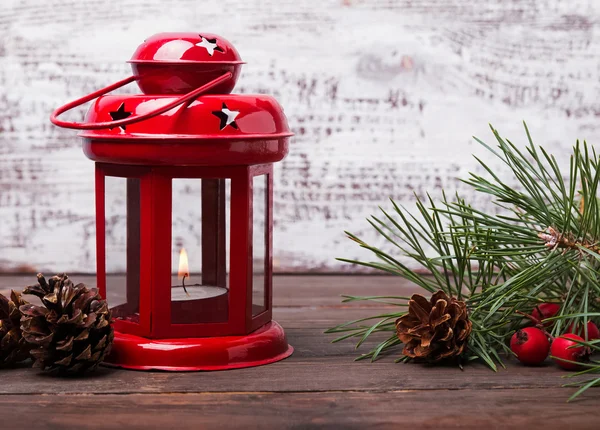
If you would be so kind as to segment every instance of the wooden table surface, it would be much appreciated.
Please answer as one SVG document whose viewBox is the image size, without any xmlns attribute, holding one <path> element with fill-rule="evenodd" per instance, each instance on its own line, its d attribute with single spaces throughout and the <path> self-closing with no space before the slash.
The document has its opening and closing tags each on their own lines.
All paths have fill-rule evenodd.
<svg viewBox="0 0 600 430">
<path fill-rule="evenodd" d="M 385 306 L 340 304 L 340 294 L 368 295 L 409 294 L 415 289 L 397 278 L 373 276 L 276 276 L 274 282 L 274 318 L 285 328 L 289 342 L 295 349 L 293 356 L 281 362 L 256 368 L 215 372 L 179 373 L 130 371 L 102 368 L 92 376 L 77 378 L 61 378 L 45 375 L 25 367 L 0 372 L 0 429 L 34 428 L 39 429 L 100 428 L 115 429 L 146 428 L 266 428 L 270 429 L 335 428 L 433 428 L 596 429 L 600 428 L 600 389 L 593 389 L 575 402 L 565 403 L 573 389 L 561 387 L 565 373 L 549 363 L 542 367 L 526 367 L 509 362 L 506 369 L 495 373 L 480 364 L 470 364 L 462 371 L 454 367 L 428 367 L 416 364 L 395 364 L 392 356 L 373 363 L 352 361 L 357 355 L 352 342 L 330 343 L 332 336 L 323 334 L 325 329 L 344 321 L 369 315 L 378 308 L 383 311 L 390 308 Z M 0 277 L 0 292 L 25 286 L 33 277 Z M 72 276 L 75 281 L 95 285 L 94 277 Z"/>
</svg>

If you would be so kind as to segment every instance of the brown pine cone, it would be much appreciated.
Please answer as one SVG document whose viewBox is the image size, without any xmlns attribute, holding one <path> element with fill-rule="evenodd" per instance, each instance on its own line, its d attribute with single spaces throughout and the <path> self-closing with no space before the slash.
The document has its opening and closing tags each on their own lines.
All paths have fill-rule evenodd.
<svg viewBox="0 0 600 430">
<path fill-rule="evenodd" d="M 466 304 L 454 298 L 450 298 L 441 290 L 432 295 L 430 301 L 418 294 L 414 294 L 410 299 L 408 313 L 399 318 L 396 322 L 397 337 L 405 344 L 403 354 L 409 357 L 430 362 L 436 362 L 446 358 L 458 356 L 463 353 L 472 329 L 472 324 L 469 320 Z"/>
<path fill-rule="evenodd" d="M 22 299 L 20 294 L 12 290 L 9 299 L 0 294 L 0 367 L 7 366 L 23 361 L 29 358 L 29 354 L 30 346 L 23 338 L 20 326 L 20 317 L 19 306 L 29 303 Z"/>
<path fill-rule="evenodd" d="M 60 373 L 81 373 L 95 369 L 108 353 L 112 344 L 114 334 L 110 324 L 111 316 L 106 301 L 101 299 L 96 288 L 89 289 L 83 284 L 74 285 L 66 274 L 53 276 L 48 283 L 42 274 L 38 274 L 38 285 L 27 287 L 23 294 L 31 294 L 40 298 L 43 306 L 28 304 L 21 306 L 21 327 L 24 339 L 32 345 L 31 356 L 35 359 L 34 366 Z"/>
</svg>

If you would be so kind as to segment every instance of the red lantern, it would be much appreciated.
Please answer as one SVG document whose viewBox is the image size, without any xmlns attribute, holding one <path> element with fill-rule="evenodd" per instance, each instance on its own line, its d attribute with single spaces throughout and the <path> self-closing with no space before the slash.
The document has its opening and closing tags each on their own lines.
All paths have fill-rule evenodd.
<svg viewBox="0 0 600 430">
<path fill-rule="evenodd" d="M 50 119 L 58 126 L 82 129 L 84 154 L 96 162 L 97 282 L 101 293 L 112 307 L 115 331 L 113 351 L 106 361 L 110 364 L 130 369 L 209 370 L 249 367 L 279 361 L 293 353 L 282 328 L 272 319 L 273 164 L 287 156 L 290 131 L 281 108 L 271 96 L 231 94 L 243 63 L 234 47 L 220 36 L 202 33 L 162 33 L 147 39 L 136 51 L 131 60 L 133 76 L 57 109 Z M 107 244 L 116 240 L 106 236 L 116 222 L 127 226 L 121 247 L 127 280 L 120 286 L 113 276 L 106 278 Z M 59 120 L 57 115 L 96 98 L 82 124 Z M 115 186 L 121 186 L 121 196 L 126 196 L 126 216 L 114 217 L 107 212 L 118 206 L 108 196 Z M 136 80 L 144 95 L 103 95 Z M 198 224 L 201 237 L 174 231 L 182 225 Z M 185 224 L 181 219 L 199 212 L 201 217 Z M 186 241 L 197 250 L 188 256 L 183 247 Z"/>
</svg>

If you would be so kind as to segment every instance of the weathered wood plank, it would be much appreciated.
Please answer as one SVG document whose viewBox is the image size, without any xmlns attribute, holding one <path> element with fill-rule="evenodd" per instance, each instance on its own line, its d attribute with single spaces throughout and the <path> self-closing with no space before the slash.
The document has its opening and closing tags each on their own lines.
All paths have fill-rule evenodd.
<svg viewBox="0 0 600 430">
<path fill-rule="evenodd" d="M 42 374 L 32 369 L 19 369 L 3 370 L 1 374 L 0 395 L 27 394 L 74 394 L 78 393 L 115 394 L 150 393 L 247 392 L 308 392 L 341 391 L 386 392 L 401 390 L 460 390 L 483 389 L 489 390 L 535 388 L 558 388 L 566 382 L 562 378 L 566 373 L 549 364 L 541 367 L 529 367 L 508 363 L 507 369 L 494 372 L 479 364 L 468 365 L 463 372 L 456 366 L 431 367 L 413 363 L 396 365 L 390 358 L 373 363 L 366 362 L 354 362 L 349 354 L 341 356 L 318 356 L 312 351 L 310 357 L 298 344 L 294 344 L 298 351 L 290 358 L 268 366 L 219 372 L 168 373 L 164 372 L 140 372 L 106 368 L 99 369 L 97 374 L 86 377 L 63 379 Z M 565 388 L 563 392 L 563 400 L 567 399 L 573 391 Z M 600 390 L 591 390 L 588 395 L 597 399 Z"/>
<path fill-rule="evenodd" d="M 375 428 L 388 429 L 409 428 L 430 429 L 459 428 L 463 429 L 506 428 L 539 430 L 558 429 L 597 429 L 599 414 L 596 400 L 590 399 L 570 404 L 564 402 L 565 389 L 522 389 L 518 390 L 466 390 L 457 395 L 456 391 L 446 390 L 433 392 L 407 391 L 384 393 L 260 393 L 133 395 L 0 396 L 0 412 L 3 416 L 3 428 L 34 428 L 38 429 L 93 428 L 113 429 L 132 428 L 161 428 L 196 429 L 200 428 L 327 429 L 354 429 Z"/>
<path fill-rule="evenodd" d="M 183 374 L 143 373 L 103 369 L 99 376 L 81 380 L 69 385 L 70 389 L 82 392 L 92 387 L 99 392 L 147 392 L 150 386 L 156 391 L 241 391 L 282 391 L 297 390 L 301 387 L 306 390 L 322 390 L 401 389 L 465 387 L 475 383 L 482 387 L 529 386 L 558 386 L 563 373 L 552 367 L 530 368 L 512 365 L 509 372 L 494 373 L 479 365 L 469 366 L 464 374 L 455 368 L 426 368 L 421 366 L 393 364 L 393 357 L 388 357 L 374 364 L 353 362 L 360 352 L 355 351 L 352 340 L 331 344 L 336 335 L 324 335 L 323 330 L 344 321 L 396 310 L 392 307 L 362 307 L 357 304 L 343 305 L 336 296 L 342 292 L 357 294 L 370 294 L 364 290 L 376 286 L 378 293 L 407 295 L 416 288 L 402 279 L 394 277 L 334 276 L 275 276 L 275 318 L 285 327 L 289 342 L 296 348 L 291 358 L 275 365 L 253 369 L 205 374 Z M 55 391 L 56 379 L 38 375 L 26 369 L 3 371 L 3 383 L 0 392 L 27 392 L 32 386 L 38 392 Z M 27 284 L 31 276 L 19 277 L 0 277 L 0 286 Z M 76 281 L 95 285 L 95 277 L 75 276 Z M 363 350 L 367 351 L 377 337 L 366 343 Z M 240 381 L 244 381 L 244 389 L 240 388 Z"/>
<path fill-rule="evenodd" d="M 395 295 L 406 296 L 418 291 L 418 288 L 399 277 L 385 276 L 274 276 L 274 318 L 286 328 L 307 328 L 319 332 L 343 322 L 384 313 L 395 312 L 402 308 L 367 302 L 342 303 L 341 294 L 360 295 Z M 35 281 L 35 275 L 23 275 L 21 276 L 0 276 L 0 293 L 7 294 L 12 288 L 19 290 Z M 77 282 L 83 282 L 90 286 L 96 286 L 96 278 L 88 275 L 75 275 L 71 278 Z M 123 277 L 115 276 L 116 282 L 122 282 Z M 109 295 L 109 302 L 116 297 Z M 328 336 L 329 341 L 335 336 Z"/>
<path fill-rule="evenodd" d="M 379 307 L 382 306 L 375 303 L 364 302 L 348 304 L 342 304 L 341 294 L 360 296 L 373 295 L 393 295 L 406 296 L 418 291 L 418 287 L 399 277 L 386 276 L 291 276 L 277 275 L 273 279 L 274 301 L 275 307 L 290 307 L 301 306 L 312 307 L 340 305 L 349 308 L 367 307 L 372 306 Z M 35 274 L 30 275 L 10 276 L 0 276 L 0 293 L 6 293 L 12 289 L 21 290 L 24 286 L 34 284 L 36 280 Z M 91 287 L 96 286 L 96 279 L 94 275 L 70 275 L 75 282 L 82 282 Z M 116 283 L 123 283 L 124 276 L 115 276 L 108 279 L 114 279 Z"/>
<path fill-rule="evenodd" d="M 560 155 L 578 138 L 594 142 L 600 135 L 599 112 L 600 4 L 595 0 L 517 0 L 512 2 L 449 0 L 329 0 L 320 2 L 291 0 L 225 0 L 207 7 L 203 2 L 180 0 L 164 8 L 164 0 L 1 0 L 0 13 L 0 270 L 23 268 L 92 272 L 95 268 L 92 163 L 85 160 L 74 132 L 52 128 L 47 115 L 57 105 L 122 78 L 130 72 L 124 62 L 145 37 L 158 31 L 188 29 L 220 33 L 234 42 L 247 64 L 236 92 L 273 94 L 282 102 L 295 135 L 289 157 L 275 169 L 275 270 L 352 270 L 333 259 L 337 256 L 353 258 L 363 254 L 342 236 L 345 228 L 368 238 L 370 229 L 363 219 L 391 197 L 410 206 L 414 195 L 446 187 L 450 196 L 456 191 L 483 209 L 494 209 L 456 179 L 468 169 L 477 169 L 468 154 L 479 151 L 469 136 L 489 137 L 488 121 L 517 142 L 523 142 L 521 119 L 527 119 L 534 139 Z M 122 222 L 108 226 L 108 246 L 122 246 Z M 176 227 L 176 236 L 192 235 L 197 240 L 200 230 L 186 221 Z M 119 262 L 120 252 L 110 252 L 109 263 Z M 82 111 L 71 117 L 83 118 Z"/>
<path fill-rule="evenodd" d="M 5 417 L 2 428 L 130 428 L 240 428 L 395 428 L 401 427 L 436 428 L 456 427 L 463 428 L 501 427 L 514 428 L 597 428 L 597 390 L 592 390 L 573 405 L 564 402 L 575 389 L 560 388 L 565 373 L 549 363 L 540 367 L 525 367 L 508 360 L 506 368 L 495 373 L 478 363 L 468 364 L 463 371 L 454 366 L 425 366 L 413 363 L 395 365 L 392 354 L 375 363 L 352 361 L 357 354 L 351 341 L 329 344 L 333 336 L 323 334 L 323 329 L 339 322 L 388 310 L 392 307 L 365 307 L 340 305 L 334 295 L 343 292 L 362 294 L 377 281 L 376 290 L 382 294 L 409 294 L 415 288 L 399 278 L 388 277 L 310 276 L 277 276 L 275 280 L 276 296 L 285 304 L 274 309 L 275 317 L 285 326 L 289 341 L 295 348 L 295 355 L 283 361 L 262 367 L 218 372 L 200 372 L 182 373 L 128 371 L 103 367 L 95 374 L 78 378 L 57 378 L 25 367 L 2 370 L 0 374 L 0 414 Z M 0 277 L 0 289 L 30 283 L 31 276 L 23 277 Z M 93 285 L 94 277 L 79 276 L 77 280 Z"/>
</svg>

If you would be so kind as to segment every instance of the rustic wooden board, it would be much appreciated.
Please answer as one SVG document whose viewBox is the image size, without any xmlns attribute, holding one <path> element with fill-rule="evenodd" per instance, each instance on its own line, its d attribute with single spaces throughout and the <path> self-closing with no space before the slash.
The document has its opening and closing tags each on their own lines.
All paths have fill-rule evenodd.
<svg viewBox="0 0 600 430">
<path fill-rule="evenodd" d="M 308 328 L 322 331 L 343 322 L 378 314 L 398 311 L 397 307 L 368 302 L 342 303 L 342 294 L 358 296 L 377 295 L 392 295 L 407 296 L 418 290 L 400 277 L 384 276 L 320 276 L 305 275 L 301 276 L 274 276 L 274 319 L 289 328 Z M 35 283 L 35 275 L 1 276 L 0 293 L 8 294 L 11 288 L 20 291 L 24 286 Z M 91 287 L 96 286 L 96 278 L 89 275 L 74 275 L 70 277 L 76 282 L 82 282 Z M 112 282 L 123 284 L 124 276 L 117 275 L 109 277 L 108 285 Z M 109 289 L 109 303 L 116 298 L 118 303 L 118 295 L 112 296 Z M 29 299 L 35 301 L 35 296 Z"/>
<path fill-rule="evenodd" d="M 115 429 L 131 428 L 156 429 L 172 428 L 185 429 L 211 428 L 220 429 L 363 429 L 367 428 L 390 429 L 408 428 L 431 429 L 457 428 L 464 429 L 500 428 L 542 430 L 555 429 L 597 429 L 599 414 L 596 401 L 581 402 L 576 405 L 564 403 L 564 390 L 552 389 L 488 390 L 472 389 L 458 393 L 452 390 L 430 391 L 406 391 L 382 393 L 210 393 L 194 394 L 132 395 L 0 396 L 0 410 L 8 417 L 18 417 L 18 425 L 13 428 L 58 429 L 72 428 L 85 429 L 92 428 Z"/>
<path fill-rule="evenodd" d="M 273 278 L 274 301 L 277 307 L 335 307 L 354 309 L 373 306 L 381 307 L 381 305 L 368 302 L 363 302 L 351 304 L 342 304 L 342 294 L 357 296 L 382 295 L 392 295 L 405 296 L 417 291 L 415 286 L 398 277 L 388 276 L 286 276 L 280 275 Z M 27 285 L 36 284 L 36 275 L 5 276 L 0 276 L 0 293 L 6 293 L 13 289 L 20 290 Z M 76 283 L 82 282 L 91 287 L 96 287 L 96 276 L 74 274 L 69 277 Z M 117 275 L 108 277 L 107 285 L 113 283 L 122 284 L 125 277 Z"/>
<path fill-rule="evenodd" d="M 600 414 L 597 407 L 600 391 L 594 388 L 574 403 L 567 404 L 566 399 L 574 392 L 574 388 L 561 388 L 566 374 L 550 363 L 539 367 L 524 367 L 508 359 L 506 368 L 494 373 L 479 363 L 471 363 L 462 371 L 455 366 L 431 367 L 412 363 L 396 365 L 393 361 L 398 351 L 374 363 L 353 361 L 357 354 L 351 341 L 329 344 L 334 336 L 322 334 L 324 329 L 340 322 L 378 312 L 390 311 L 390 307 L 341 305 L 336 297 L 343 293 L 362 294 L 373 287 L 380 294 L 411 294 L 416 288 L 395 277 L 347 276 L 276 276 L 275 281 L 275 317 L 285 327 L 289 343 L 295 347 L 294 355 L 284 361 L 261 367 L 218 372 L 171 373 L 167 372 L 136 372 L 103 367 L 88 377 L 60 378 L 40 373 L 26 367 L 0 371 L 0 411 L 3 429 L 136 428 L 261 428 L 269 429 L 304 428 L 468 428 L 511 428 L 546 429 L 559 428 L 596 429 Z M 30 277 L 0 277 L 0 290 L 29 283 Z M 93 277 L 73 276 L 91 285 L 95 283 Z"/>
<path fill-rule="evenodd" d="M 344 354 L 329 355 L 321 352 L 326 346 L 322 344 L 314 349 L 315 334 L 308 338 L 297 336 L 290 330 L 289 342 L 295 347 L 294 356 L 273 365 L 254 368 L 208 373 L 187 373 L 141 372 L 102 368 L 92 377 L 62 379 L 42 374 L 27 368 L 3 370 L 0 395 L 27 394 L 106 394 L 224 392 L 322 392 L 330 391 L 351 392 L 385 392 L 401 390 L 467 390 L 475 388 L 491 390 L 531 388 L 558 388 L 567 381 L 561 378 L 566 374 L 548 363 L 540 367 L 526 367 L 509 362 L 506 369 L 494 372 L 479 364 L 468 366 L 463 372 L 457 366 L 428 367 L 417 364 L 398 364 L 388 357 L 374 363 L 353 361 L 354 352 L 348 347 Z M 564 388 L 562 400 L 566 400 L 575 390 Z M 587 395 L 597 402 L 599 393 L 593 390 Z"/>
<path fill-rule="evenodd" d="M 91 272 L 95 270 L 93 182 L 92 163 L 85 160 L 74 132 L 51 127 L 47 116 L 57 105 L 124 77 L 129 71 L 125 62 L 142 39 L 156 32 L 177 30 L 210 31 L 224 35 L 234 43 L 247 63 L 236 91 L 268 93 L 280 99 L 295 134 L 289 157 L 275 168 L 275 270 L 352 270 L 334 260 L 337 256 L 358 257 L 359 249 L 343 238 L 343 229 L 366 235 L 365 217 L 391 197 L 410 205 L 414 196 L 445 187 L 451 196 L 456 190 L 484 209 L 492 208 L 455 178 L 476 167 L 469 154 L 482 152 L 469 137 L 474 134 L 489 139 L 488 121 L 519 144 L 525 140 L 520 121 L 526 119 L 536 140 L 560 155 L 579 138 L 595 143 L 600 135 L 599 114 L 600 4 L 595 0 L 518 0 L 509 2 L 454 0 L 323 0 L 225 0 L 217 2 L 146 0 L 1 0 L 0 9 L 0 270 L 58 270 Z M 118 221 L 109 230 L 108 247 L 123 249 Z M 176 234 L 197 237 L 201 228 L 186 221 L 176 227 Z M 119 251 L 109 253 L 109 267 L 119 265 Z M 83 111 L 71 116 L 82 119 Z"/>
</svg>

